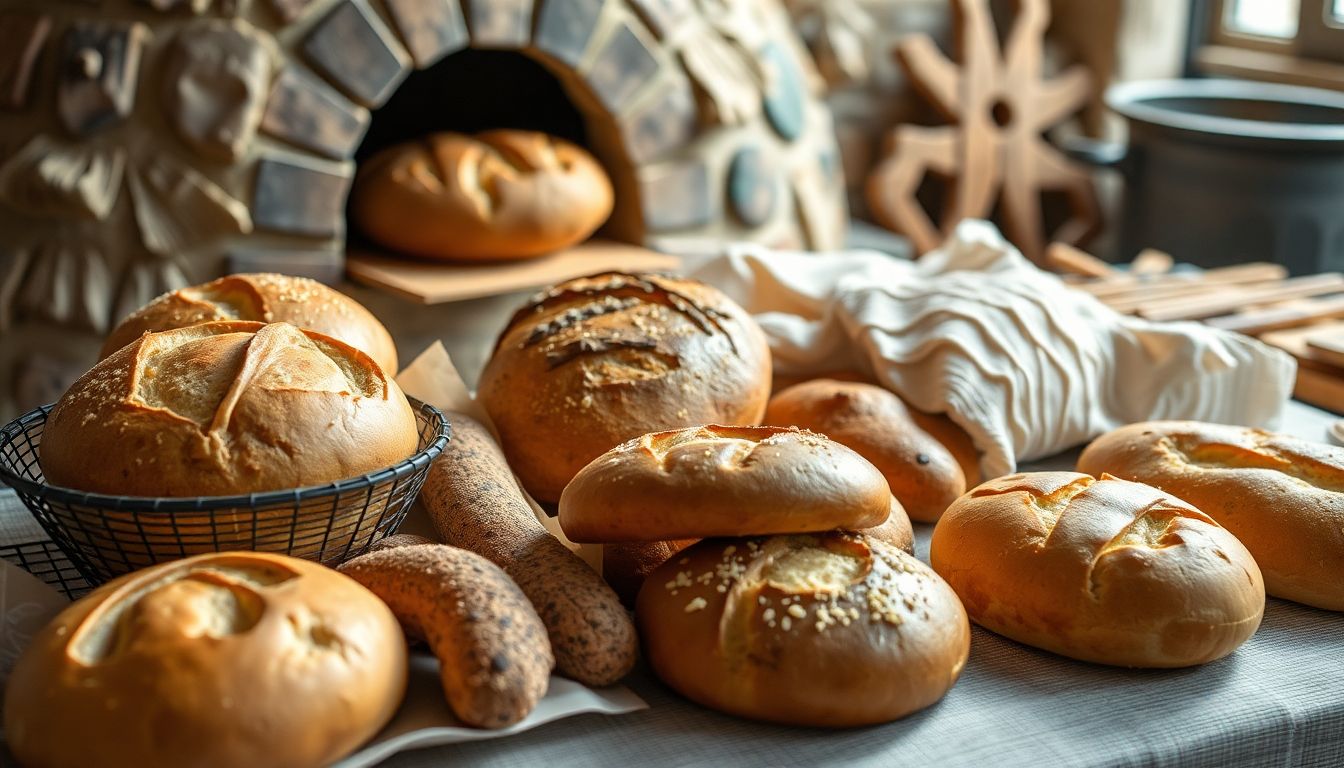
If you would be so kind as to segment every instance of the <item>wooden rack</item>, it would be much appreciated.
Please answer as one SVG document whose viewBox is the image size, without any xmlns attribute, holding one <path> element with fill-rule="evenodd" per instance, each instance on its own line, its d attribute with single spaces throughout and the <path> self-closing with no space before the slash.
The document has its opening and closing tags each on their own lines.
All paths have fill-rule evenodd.
<svg viewBox="0 0 1344 768">
<path fill-rule="evenodd" d="M 1254 263 L 1197 271 L 1171 271 L 1175 261 L 1167 254 L 1152 250 L 1143 252 L 1123 271 L 1071 246 L 1055 242 L 1046 251 L 1046 265 L 1060 274 L 1075 288 L 1086 292 L 1119 312 L 1157 321 L 1200 321 L 1210 326 L 1253 336 L 1294 356 L 1299 364 L 1294 395 L 1297 399 L 1337 413 L 1344 413 L 1344 275 L 1335 272 L 1291 278 L 1282 264 Z"/>
</svg>

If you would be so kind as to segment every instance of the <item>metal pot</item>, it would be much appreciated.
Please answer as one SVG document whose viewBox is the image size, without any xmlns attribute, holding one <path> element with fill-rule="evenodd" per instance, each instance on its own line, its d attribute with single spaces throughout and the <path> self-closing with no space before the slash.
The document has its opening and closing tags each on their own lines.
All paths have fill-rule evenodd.
<svg viewBox="0 0 1344 768">
<path fill-rule="evenodd" d="M 1145 247 L 1155 247 L 1200 266 L 1209 267 L 1249 261 L 1278 261 L 1295 274 L 1344 269 L 1344 94 L 1317 89 L 1232 80 L 1167 80 L 1130 82 L 1113 87 L 1107 92 L 1107 105 L 1128 120 L 1129 146 L 1108 144 L 1074 147 L 1073 154 L 1098 165 L 1119 168 L 1126 180 L 1119 235 L 1120 257 L 1129 258 Z"/>
</svg>

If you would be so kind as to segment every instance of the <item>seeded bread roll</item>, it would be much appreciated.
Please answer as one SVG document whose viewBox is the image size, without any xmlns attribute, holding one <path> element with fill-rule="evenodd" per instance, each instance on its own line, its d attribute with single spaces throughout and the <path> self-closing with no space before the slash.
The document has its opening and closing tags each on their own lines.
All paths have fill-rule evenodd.
<svg viewBox="0 0 1344 768">
<path fill-rule="evenodd" d="M 1253 429 L 1185 421 L 1166 421 L 1129 425 L 1099 437 L 1082 453 L 1077 467 L 1082 473 L 1106 473 L 1152 485 L 1191 503 L 1233 533 L 1253 555 L 1264 576 L 1268 594 L 1329 610 L 1344 611 L 1344 449 Z"/>
<path fill-rule="evenodd" d="M 882 387 L 864 383 L 818 379 L 795 385 L 777 393 L 770 400 L 764 418 L 765 423 L 780 426 L 795 426 L 818 432 L 854 450 L 877 467 L 911 518 L 923 522 L 935 522 L 948 505 L 966 491 L 966 482 L 960 464 L 945 447 L 916 424 L 909 409 L 899 397 Z"/>
<path fill-rule="evenodd" d="M 454 437 L 429 469 L 420 496 L 443 542 L 476 552 L 502 568 L 516 582 L 534 606 L 548 631 L 559 674 L 592 686 L 607 686 L 623 678 L 636 662 L 638 643 L 633 622 L 615 594 L 585 562 L 550 535 L 536 518 L 513 477 L 503 456 L 484 426 L 463 414 L 448 413 Z"/>
<path fill-rule="evenodd" d="M 610 448 L 645 433 L 709 423 L 757 424 L 764 410 L 770 386 L 770 356 L 764 335 L 749 315 L 716 289 L 688 279 L 608 273 L 567 281 L 540 294 L 516 314 L 502 334 L 480 380 L 478 397 L 498 429 L 504 453 L 526 489 L 541 502 L 556 502 L 565 486 L 581 468 Z"/>
<path fill-rule="evenodd" d="M 853 451 L 818 434 L 790 428 L 705 426 L 642 435 L 610 450 L 584 468 L 566 488 L 559 502 L 559 522 L 569 539 L 579 542 L 659 541 L 676 539 L 860 529 L 882 524 L 891 510 L 892 496 L 885 480 L 875 467 Z"/>
<path fill-rule="evenodd" d="M 850 727 L 894 720 L 935 703 L 952 687 L 967 660 L 970 634 L 966 614 L 949 586 L 914 557 L 871 537 L 858 534 L 826 533 L 758 538 L 705 540 L 675 556 L 648 577 L 638 597 L 637 615 L 649 663 L 661 679 L 684 696 L 703 705 L 743 717 L 805 726 Z"/>
<path fill-rule="evenodd" d="M 397 385 L 367 355 L 335 339 L 283 323 L 231 322 L 208 323 L 142 336 L 92 368 L 67 391 L 47 417 L 39 461 L 48 483 L 85 491 L 132 496 L 193 496 L 238 494 L 326 483 L 387 467 L 416 452 L 419 431 L 411 407 Z"/>
<path fill-rule="evenodd" d="M 971 619 L 985 628 L 1024 643 L 1081 660 L 1128 667 L 1180 667 L 1206 663 L 1230 654 L 1258 629 L 1266 600 L 1261 572 L 1245 547 L 1231 534 L 1194 507 L 1153 487 L 1105 476 L 1099 480 L 1071 471 L 1015 474 L 985 483 L 956 501 L 938 522 L 931 541 L 930 562 L 961 598 Z"/>
<path fill-rule="evenodd" d="M 624 604 L 633 607 L 639 590 L 649 574 L 679 552 L 699 540 L 674 540 L 651 542 L 619 542 L 603 544 L 603 577 L 619 596 Z M 909 519 L 897 500 L 892 496 L 890 515 L 881 525 L 858 531 L 910 554 L 914 552 L 913 530 Z"/>
<path fill-rule="evenodd" d="M 315 563 L 273 554 L 231 552 L 202 555 L 148 568 L 115 580 L 66 608 L 34 638 L 13 669 L 5 694 L 4 731 L 7 745 L 20 765 L 96 768 L 236 768 L 316 768 L 334 763 L 375 735 L 391 718 L 402 700 L 407 678 L 406 643 L 391 610 L 355 581 Z"/>
<path fill-rule="evenodd" d="M 211 282 L 166 293 L 128 316 L 110 333 L 102 348 L 100 359 L 108 357 L 145 333 L 165 331 L 208 322 L 231 320 L 266 322 L 284 322 L 330 336 L 367 353 L 389 377 L 399 372 L 396 348 L 388 331 L 365 307 L 347 296 L 312 279 L 268 273 L 229 275 Z"/>
<path fill-rule="evenodd" d="M 614 202 L 611 182 L 595 158 L 577 145 L 539 132 L 515 130 L 494 130 L 471 136 L 442 132 L 385 149 L 361 164 L 351 194 L 351 215 L 366 236 L 395 250 L 427 258 L 466 260 L 512 260 L 535 257 L 585 241 L 609 216 Z"/>
<path fill-rule="evenodd" d="M 365 586 L 388 605 L 410 637 L 425 640 L 439 662 L 443 692 L 454 714 L 470 726 L 499 729 L 525 718 L 545 694 L 554 662 L 545 628 L 525 596 L 501 569 L 478 555 L 455 547 L 434 543 L 408 545 L 362 555 L 340 566 L 339 571 Z"/>
</svg>

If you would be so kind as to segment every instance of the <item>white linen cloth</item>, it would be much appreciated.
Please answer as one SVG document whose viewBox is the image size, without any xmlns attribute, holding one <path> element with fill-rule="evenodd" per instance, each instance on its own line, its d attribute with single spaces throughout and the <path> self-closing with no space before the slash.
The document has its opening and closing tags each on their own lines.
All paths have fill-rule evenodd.
<svg viewBox="0 0 1344 768">
<path fill-rule="evenodd" d="M 1297 365 L 1290 355 L 1249 338 L 1194 323 L 1155 323 L 1119 314 L 1030 263 L 987 222 L 963 221 L 945 245 L 914 262 L 871 251 L 824 253 L 777 252 L 743 243 L 695 268 L 690 275 L 722 289 L 754 314 L 769 338 L 777 372 L 791 376 L 823 374 L 846 368 L 868 372 L 918 410 L 946 413 L 974 439 L 988 478 L 1015 471 L 1017 463 L 1055 454 L 1116 427 L 1142 420 L 1173 418 L 1272 427 L 1292 390 Z"/>
</svg>

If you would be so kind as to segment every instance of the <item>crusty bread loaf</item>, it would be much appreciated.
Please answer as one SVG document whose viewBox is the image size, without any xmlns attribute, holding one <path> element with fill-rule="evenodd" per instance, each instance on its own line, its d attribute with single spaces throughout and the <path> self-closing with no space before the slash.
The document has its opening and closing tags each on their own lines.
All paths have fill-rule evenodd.
<svg viewBox="0 0 1344 768">
<path fill-rule="evenodd" d="M 872 537 L 843 532 L 758 538 L 705 540 L 680 553 L 648 577 L 638 597 L 637 614 L 649 664 L 664 682 L 697 703 L 744 717 L 809 726 L 847 727 L 893 720 L 933 704 L 954 684 L 968 656 L 970 635 L 966 614 L 948 585 L 917 559 Z"/>
<path fill-rule="evenodd" d="M 1167 421 L 1129 425 L 1097 438 L 1080 456 L 1078 471 L 1094 474 L 1106 473 L 1155 486 L 1196 506 L 1234 534 L 1253 555 L 1264 576 L 1268 594 L 1331 610 L 1344 611 L 1344 449 L 1253 429 L 1193 422 Z"/>
<path fill-rule="evenodd" d="M 587 151 L 567 141 L 533 131 L 495 130 L 471 136 L 442 132 L 382 150 L 361 165 L 351 193 L 351 213 L 359 229 L 372 240 L 403 253 L 429 258 L 467 260 L 511 260 L 534 257 L 571 246 L 589 237 L 610 215 L 613 205 L 612 184 L 599 163 Z"/>
<path fill-rule="evenodd" d="M 502 568 L 520 587 L 539 614 L 548 631 L 559 674 L 592 686 L 608 686 L 628 674 L 637 659 L 638 642 L 634 624 L 614 593 L 585 562 L 544 529 L 521 492 L 503 456 L 484 426 L 462 413 L 448 413 L 454 436 L 441 455 L 429 468 L 420 497 L 440 537 L 446 543 L 476 552 Z"/>
<path fill-rule="evenodd" d="M 1077 472 L 1041 472 L 1006 476 L 981 485 L 955 502 L 938 522 L 931 541 L 930 563 L 954 588 L 974 622 L 1018 641 L 1078 659 L 1129 667 L 1181 667 L 1209 662 L 1231 653 L 1258 629 L 1264 609 L 1264 585 L 1256 562 L 1235 537 L 1192 506 L 1153 487 L 1104 476 L 1101 481 Z"/>
<path fill-rule="evenodd" d="M 321 565 L 279 555 L 235 552 L 202 555 L 142 570 L 116 580 L 69 606 L 36 636 L 14 668 L 6 693 L 4 731 L 8 746 L 21 765 L 99 768 L 236 768 L 316 768 L 334 763 L 377 733 L 400 705 L 407 678 L 406 642 L 390 610 L 363 586 Z"/>
<path fill-rule="evenodd" d="M 229 275 L 211 282 L 166 293 L 128 316 L 108 335 L 100 354 L 100 359 L 108 357 L 145 333 L 169 330 L 207 322 L 230 320 L 265 322 L 285 322 L 332 337 L 368 354 L 388 376 L 398 373 L 397 351 L 389 332 L 365 307 L 342 293 L 311 279 L 267 273 Z"/>
<path fill-rule="evenodd" d="M 951 503 L 966 491 L 966 481 L 960 465 L 949 450 L 917 425 L 905 403 L 894 393 L 875 385 L 826 379 L 817 379 L 798 384 L 773 394 L 763 418 L 765 423 L 780 426 L 795 426 L 818 432 L 852 449 L 876 466 L 886 479 L 892 492 L 913 520 L 933 523 Z"/>
<path fill-rule="evenodd" d="M 717 290 L 697 282 L 667 277 L 607 273 L 565 282 L 540 294 L 516 313 L 502 334 L 479 382 L 479 398 L 498 430 L 504 451 L 527 490 L 542 502 L 556 502 L 565 485 L 583 466 L 620 442 L 651 432 L 709 423 L 758 424 L 768 398 L 771 372 L 769 351 L 763 333 L 748 314 Z"/>
<path fill-rule="evenodd" d="M 912 525 L 910 519 L 897 499 L 893 496 L 891 500 L 891 509 L 888 517 L 884 522 L 876 526 L 860 530 L 859 532 L 888 544 L 909 554 L 914 554 L 914 538 Z"/>
<path fill-rule="evenodd" d="M 335 339 L 289 325 L 231 321 L 200 324 L 140 337 L 91 369 L 66 392 L 49 415 L 42 438 L 40 464 L 48 483 L 86 491 L 133 496 L 192 496 L 236 494 L 299 487 L 347 478 L 394 464 L 416 451 L 418 434 L 415 417 L 402 391 L 367 355 Z"/>
<path fill-rule="evenodd" d="M 546 631 L 529 601 L 500 568 L 472 552 L 437 543 L 403 545 L 363 555 L 342 564 L 338 570 L 368 588 L 388 605 L 410 637 L 426 641 L 439 662 L 443 692 L 454 714 L 470 726 L 501 729 L 526 717 L 545 694 L 554 662 Z"/>
<path fill-rule="evenodd" d="M 644 435 L 611 449 L 584 468 L 565 489 L 559 504 L 559 522 L 569 539 L 578 542 L 661 541 L 677 539 L 863 529 L 883 523 L 892 508 L 892 495 L 880 472 L 855 452 L 818 434 L 790 428 L 707 425 Z"/>
</svg>

